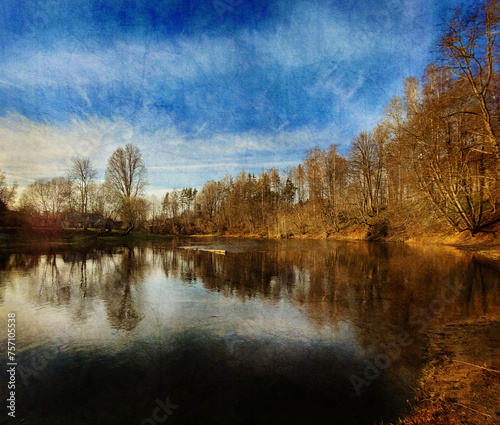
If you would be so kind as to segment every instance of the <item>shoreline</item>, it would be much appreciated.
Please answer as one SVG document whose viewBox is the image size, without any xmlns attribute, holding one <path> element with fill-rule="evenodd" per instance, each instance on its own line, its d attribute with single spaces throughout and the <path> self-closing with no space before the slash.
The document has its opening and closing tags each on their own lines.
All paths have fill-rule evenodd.
<svg viewBox="0 0 500 425">
<path fill-rule="evenodd" d="M 482 235 L 478 235 L 473 238 L 468 235 L 464 237 L 463 234 L 440 233 L 426 234 L 405 238 L 393 237 L 373 238 L 367 237 L 357 232 L 341 232 L 332 234 L 320 233 L 314 233 L 302 235 L 295 235 L 288 237 L 282 237 L 278 236 L 266 237 L 256 234 L 205 234 L 179 235 L 175 237 L 198 238 L 219 238 L 269 240 L 283 240 L 287 239 L 306 240 L 325 240 L 355 242 L 372 242 L 405 244 L 411 246 L 422 247 L 429 246 L 454 248 L 461 251 L 470 252 L 482 257 L 492 260 L 500 260 L 500 231 L 497 237 L 490 234 Z"/>
<path fill-rule="evenodd" d="M 408 402 L 409 412 L 391 425 L 456 425 L 460 424 L 481 425 L 492 425 L 500 423 L 500 406 L 498 402 L 500 394 L 500 318 L 493 316 L 466 321 L 450 323 L 434 327 L 428 335 L 428 344 L 424 357 L 426 361 L 414 399 Z"/>
<path fill-rule="evenodd" d="M 97 233 L 94 229 L 82 230 L 66 229 L 50 235 L 24 232 L 21 228 L 0 228 L 0 249 L 4 249 L 35 246 L 42 244 L 46 246 L 85 246 L 96 243 L 100 245 L 118 245 L 122 243 L 137 243 L 177 239 L 178 238 L 217 238 L 271 240 L 293 239 L 300 240 L 322 240 L 362 242 L 400 243 L 412 246 L 445 246 L 473 253 L 494 260 L 500 260 L 500 236 L 495 233 L 482 234 L 472 237 L 461 234 L 439 233 L 425 234 L 404 238 L 390 236 L 373 238 L 358 231 L 331 233 L 311 233 L 300 235 L 292 235 L 287 237 L 279 236 L 264 236 L 257 234 L 194 234 L 190 235 L 178 234 L 158 234 L 140 230 L 133 230 L 127 235 L 123 231 L 113 230 L 111 234 L 105 233 Z"/>
</svg>

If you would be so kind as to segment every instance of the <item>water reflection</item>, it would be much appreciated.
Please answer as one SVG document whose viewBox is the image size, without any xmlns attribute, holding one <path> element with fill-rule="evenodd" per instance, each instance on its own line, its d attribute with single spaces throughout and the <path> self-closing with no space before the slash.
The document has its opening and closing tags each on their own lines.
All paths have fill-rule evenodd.
<svg viewBox="0 0 500 425">
<path fill-rule="evenodd" d="M 26 384 L 21 419 L 33 423 L 90 423 L 139 424 L 152 413 L 155 398 L 168 396 L 183 407 L 168 419 L 172 423 L 196 424 L 251 423 L 366 423 L 393 418 L 402 412 L 419 373 L 424 325 L 499 314 L 499 263 L 480 260 L 471 254 L 433 247 L 424 249 L 405 245 L 354 243 L 323 241 L 218 241 L 189 239 L 148 247 L 143 246 L 39 253 L 0 253 L 0 298 L 2 318 L 7 310 L 15 309 L 21 319 L 20 362 L 26 364 L 47 341 L 47 335 L 67 333 L 57 357 Z M 365 361 L 405 330 L 415 342 L 404 349 L 396 362 L 358 398 L 348 378 L 363 369 Z M 228 255 L 178 248 L 178 244 L 228 249 Z M 60 410 L 51 408 L 57 399 Z M 65 319 L 72 323 L 62 329 Z"/>
<path fill-rule="evenodd" d="M 260 251 L 252 252 L 253 243 L 249 241 L 248 252 L 229 253 L 225 256 L 204 251 L 178 250 L 165 255 L 155 251 L 153 255 L 162 255 L 165 275 L 187 282 L 200 281 L 206 289 L 237 297 L 242 301 L 259 297 L 275 303 L 285 298 L 307 311 L 310 318 L 321 324 L 335 324 L 342 320 L 348 320 L 356 324 L 370 324 L 381 331 L 380 326 L 389 326 L 408 322 L 409 317 L 427 306 L 432 300 L 440 298 L 443 288 L 450 285 L 464 286 L 463 290 L 450 306 L 442 311 L 437 318 L 444 320 L 471 318 L 498 312 L 499 263 L 478 260 L 472 254 L 434 247 L 424 249 L 402 245 L 327 242 L 321 241 L 292 241 L 284 244 L 276 242 L 263 246 L 259 244 Z"/>
<path fill-rule="evenodd" d="M 0 287 L 0 300 L 4 300 L 7 280 L 14 286 L 24 285 L 21 291 L 26 292 L 29 300 L 39 306 L 49 305 L 69 310 L 75 323 L 86 322 L 100 301 L 104 302 L 108 321 L 113 328 L 132 331 L 144 317 L 144 282 L 153 271 L 161 268 L 166 278 L 180 281 L 186 284 L 201 283 L 206 290 L 220 293 L 227 297 L 236 297 L 242 301 L 258 298 L 274 305 L 285 299 L 306 313 L 310 320 L 319 326 L 328 325 L 336 326 L 340 321 L 346 321 L 361 330 L 360 339 L 368 328 L 376 330 L 381 336 L 397 332 L 408 324 L 410 317 L 425 309 L 432 301 L 439 298 L 443 288 L 449 285 L 464 285 L 464 290 L 436 316 L 437 320 L 451 320 L 477 317 L 498 312 L 499 263 L 478 260 L 472 254 L 433 248 L 424 249 L 400 245 L 328 242 L 324 241 L 258 242 L 249 241 L 245 243 L 234 243 L 227 256 L 199 250 L 175 249 L 176 243 L 160 247 L 123 247 L 106 250 L 72 251 L 35 255 L 16 253 L 0 256 L 2 283 Z"/>
<path fill-rule="evenodd" d="M 17 253 L 10 255 L 4 263 L 2 274 L 5 280 L 11 280 L 11 284 L 27 295 L 30 301 L 40 307 L 49 306 L 68 310 L 74 323 L 84 323 L 90 318 L 98 302 L 104 301 L 108 320 L 112 327 L 128 331 L 133 330 L 144 316 L 142 294 L 145 272 L 151 267 L 146 257 L 147 248 L 129 248 L 125 247 L 104 252 L 98 251 L 64 251 L 58 254 L 32 255 Z M 0 297 L 5 297 L 6 285 L 0 287 Z"/>
</svg>

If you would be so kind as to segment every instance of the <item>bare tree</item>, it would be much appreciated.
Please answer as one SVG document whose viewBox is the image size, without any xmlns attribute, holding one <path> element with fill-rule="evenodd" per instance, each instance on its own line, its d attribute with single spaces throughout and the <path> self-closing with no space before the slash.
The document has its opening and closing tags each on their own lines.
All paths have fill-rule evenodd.
<svg viewBox="0 0 500 425">
<path fill-rule="evenodd" d="M 106 184 L 110 189 L 121 201 L 122 205 L 121 212 L 122 218 L 128 226 L 132 226 L 135 221 L 135 215 L 138 211 L 136 207 L 143 204 L 135 201 L 143 195 L 147 183 L 147 171 L 138 148 L 131 144 L 127 144 L 124 149 L 121 147 L 115 150 L 109 159 L 105 177 Z"/>
<path fill-rule="evenodd" d="M 124 197 L 121 204 L 120 215 L 125 223 L 129 229 L 142 227 L 146 222 L 148 218 L 148 213 L 149 207 L 148 203 L 146 199 L 141 197 Z"/>
<path fill-rule="evenodd" d="M 89 184 L 89 203 L 88 207 L 89 211 L 100 214 L 106 221 L 110 220 L 114 221 L 118 219 L 119 213 L 121 206 L 121 201 L 114 196 L 113 195 L 106 184 L 94 181 Z"/>
<path fill-rule="evenodd" d="M 304 161 L 304 167 L 309 195 L 309 202 L 312 206 L 313 221 L 315 222 L 319 221 L 319 215 L 322 211 L 322 206 L 325 195 L 325 178 L 324 174 L 325 152 L 318 147 L 316 147 L 307 151 L 307 155 Z"/>
<path fill-rule="evenodd" d="M 463 88 L 460 82 L 454 79 L 447 70 L 434 67 L 429 67 L 426 73 L 423 89 L 424 94 L 421 105 L 408 121 L 406 127 L 411 143 L 412 163 L 419 187 L 441 217 L 457 231 L 470 231 L 472 236 L 495 220 L 496 201 L 493 194 L 497 162 L 495 155 L 489 154 L 479 146 L 486 147 L 485 139 L 489 136 L 480 133 L 483 125 L 477 115 L 460 113 L 461 104 L 455 100 Z"/>
<path fill-rule="evenodd" d="M 407 165 L 408 161 L 406 157 L 407 150 L 404 141 L 405 141 L 403 132 L 405 116 L 405 109 L 402 99 L 398 96 L 392 98 L 386 107 L 384 114 L 386 118 L 382 125 L 386 126 L 388 140 L 386 152 L 387 190 L 388 203 L 392 206 L 395 204 L 401 205 L 405 199 L 407 194 L 407 189 L 406 184 L 408 179 L 407 175 L 409 171 Z M 406 88 L 414 89 L 411 85 L 409 78 L 405 83 Z M 409 99 L 410 104 L 409 107 L 415 109 L 416 107 L 413 102 L 413 97 Z M 406 93 L 411 93 L 408 89 Z"/>
<path fill-rule="evenodd" d="M 58 177 L 50 180 L 46 179 L 39 179 L 32 183 L 28 187 L 23 193 L 20 199 L 20 205 L 22 209 L 26 209 L 34 211 L 38 213 L 42 219 L 42 223 L 33 223 L 36 225 L 44 224 L 59 227 L 62 223 L 63 215 L 67 210 L 70 197 L 71 187 L 71 182 L 67 179 L 63 177 Z"/>
<path fill-rule="evenodd" d="M 157 226 L 161 215 L 161 202 L 157 196 L 153 194 L 148 199 L 149 209 L 148 207 L 149 217 L 149 222 L 150 220 L 152 226 Z"/>
<path fill-rule="evenodd" d="M 210 221 L 214 218 L 215 215 L 218 210 L 218 204 L 219 200 L 217 195 L 217 183 L 212 180 L 207 182 L 197 196 L 197 200 L 200 205 L 202 215 L 205 220 Z"/>
<path fill-rule="evenodd" d="M 89 158 L 79 157 L 75 157 L 71 159 L 72 164 L 68 174 L 70 179 L 75 180 L 78 193 L 79 203 L 79 209 L 82 215 L 85 230 L 88 226 L 88 217 L 89 195 L 91 182 L 96 177 L 97 173 L 92 164 Z"/>
<path fill-rule="evenodd" d="M 8 187 L 6 175 L 4 172 L 0 172 L 0 209 L 8 209 L 11 205 L 14 200 L 17 187 L 16 183 Z"/>
<path fill-rule="evenodd" d="M 385 161 L 384 157 L 385 143 L 386 136 L 382 127 L 378 127 L 373 134 L 364 131 L 352 141 L 351 146 L 350 159 L 353 178 L 359 185 L 359 194 L 361 197 L 359 201 L 359 208 L 362 215 L 374 216 L 379 214 L 379 209 L 383 202 L 383 183 Z"/>
<path fill-rule="evenodd" d="M 445 69 L 449 71 L 460 85 L 460 92 L 462 100 L 462 107 L 455 113 L 470 114 L 479 117 L 482 124 L 481 132 L 487 144 L 479 148 L 488 153 L 494 152 L 496 158 L 500 160 L 499 122 L 498 99 L 498 72 L 500 56 L 500 47 L 497 41 L 497 36 L 500 28 L 500 8 L 498 0 L 486 0 L 482 5 L 474 5 L 464 12 L 457 10 L 456 14 L 439 44 Z"/>
<path fill-rule="evenodd" d="M 131 144 L 127 144 L 124 149 L 121 147 L 115 150 L 109 159 L 105 175 L 105 179 L 108 186 L 121 196 L 131 198 L 142 196 L 144 190 L 147 185 L 147 170 L 142 159 L 142 155 L 137 147 Z"/>
</svg>

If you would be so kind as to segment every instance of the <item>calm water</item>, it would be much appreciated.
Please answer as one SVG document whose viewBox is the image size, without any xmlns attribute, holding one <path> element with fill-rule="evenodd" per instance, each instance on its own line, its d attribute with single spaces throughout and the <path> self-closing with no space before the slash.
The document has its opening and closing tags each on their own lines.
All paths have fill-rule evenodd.
<svg viewBox="0 0 500 425">
<path fill-rule="evenodd" d="M 142 425 L 158 423 L 185 424 L 365 424 L 394 419 L 404 411 L 420 374 L 428 328 L 437 324 L 500 313 L 499 263 L 480 261 L 471 254 L 438 247 L 419 248 L 396 244 L 356 243 L 325 241 L 258 241 L 191 239 L 166 242 L 162 245 L 103 249 L 0 253 L 0 315 L 4 337 L 8 312 L 16 312 L 16 343 L 17 367 L 15 424 L 89 424 Z M 4 338 L 2 343 L 2 401 L 6 390 L 7 372 Z M 200 248 L 227 249 L 227 256 L 201 250 L 183 249 L 190 245 Z M 3 401 L 1 415 L 7 417 Z"/>
</svg>

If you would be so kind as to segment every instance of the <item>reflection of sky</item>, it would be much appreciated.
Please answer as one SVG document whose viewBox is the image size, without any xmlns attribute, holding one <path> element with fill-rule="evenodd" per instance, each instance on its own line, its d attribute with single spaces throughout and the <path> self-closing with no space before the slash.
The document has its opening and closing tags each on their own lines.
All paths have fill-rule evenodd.
<svg viewBox="0 0 500 425">
<path fill-rule="evenodd" d="M 204 289 L 201 282 L 186 284 L 174 279 L 148 280 L 147 291 L 145 305 L 150 317 L 140 325 L 149 328 L 160 323 L 167 328 L 171 328 L 182 331 L 190 329 L 208 330 L 215 335 L 238 334 L 253 338 L 266 337 L 271 337 L 297 339 L 325 339 L 349 338 L 344 327 L 341 336 L 329 326 L 314 326 L 305 314 L 292 304 L 283 299 L 272 303 L 264 298 L 254 298 L 243 301 L 239 298 L 234 296 L 226 296 L 222 293 L 216 292 L 210 292 Z"/>
<path fill-rule="evenodd" d="M 434 320 L 450 321 L 497 313 L 499 308 L 494 289 L 498 284 L 498 269 L 492 264 L 478 262 L 468 253 L 429 247 L 424 249 L 390 244 L 379 245 L 328 241 L 275 241 L 225 241 L 229 254 L 225 256 L 200 251 L 142 248 L 121 248 L 112 253 L 76 253 L 69 251 L 56 256 L 11 254 L 0 272 L 0 313 L 4 318 L 9 311 L 17 312 L 21 345 L 60 339 L 76 345 L 93 344 L 116 348 L 150 336 L 205 332 L 218 337 L 233 335 L 252 339 L 275 339 L 279 341 L 325 342 L 345 350 L 369 349 L 372 344 L 386 343 L 401 331 L 416 332 L 409 319 L 413 314 L 423 318 L 434 301 L 443 299 L 443 290 L 449 285 L 463 285 L 467 291 L 461 291 L 449 302 L 443 304 L 444 309 Z"/>
<path fill-rule="evenodd" d="M 0 170 L 5 170 L 10 181 L 17 180 L 23 187 L 35 178 L 65 175 L 70 155 L 89 155 L 99 169 L 99 178 L 103 178 L 106 160 L 116 147 L 132 141 L 141 149 L 150 172 L 151 191 L 201 185 L 209 179 L 218 179 L 243 168 L 256 172 L 263 167 L 295 165 L 309 148 L 339 143 L 342 151 L 358 132 L 373 125 L 380 118 L 383 107 L 394 94 L 401 94 L 403 77 L 421 76 L 437 33 L 437 25 L 460 1 L 403 0 L 325 1 L 246 0 L 223 10 L 213 1 L 126 1 L 77 0 L 73 1 L 5 0 L 0 15 Z"/>
<path fill-rule="evenodd" d="M 236 336 L 253 339 L 267 338 L 285 341 L 296 340 L 308 342 L 321 340 L 351 348 L 353 336 L 347 326 L 341 325 L 334 330 L 331 326 L 319 326 L 310 321 L 307 314 L 285 299 L 273 301 L 260 297 L 243 300 L 236 296 L 206 290 L 200 280 L 190 283 L 183 282 L 177 277 L 166 277 L 160 263 L 154 261 L 151 249 L 141 254 L 141 260 L 149 264 L 142 278 L 130 281 L 132 306 L 142 318 L 131 332 L 117 328 L 115 317 L 120 315 L 115 310 L 110 323 L 109 296 L 120 298 L 121 290 L 108 294 L 104 288 L 123 274 L 121 261 L 127 254 L 103 257 L 99 263 L 87 260 L 87 290 L 85 296 L 81 287 L 80 262 L 76 266 L 57 257 L 54 264 L 50 258 L 42 256 L 38 266 L 22 274 L 13 272 L 7 276 L 0 313 L 4 318 L 8 311 L 14 311 L 17 315 L 19 348 L 47 343 L 70 344 L 74 347 L 106 347 L 111 350 L 118 349 L 132 341 L 160 334 L 181 334 L 190 330 L 205 331 L 217 337 Z M 182 267 L 184 259 L 177 257 L 178 267 Z M 120 302 L 112 302 L 113 308 L 119 309 Z"/>
<path fill-rule="evenodd" d="M 24 347 L 42 345 L 46 343 L 52 344 L 54 343 L 82 345 L 97 345 L 117 342 L 121 334 L 110 327 L 107 321 L 106 311 L 103 302 L 96 300 L 88 302 L 88 306 L 92 311 L 84 322 L 74 323 L 70 309 L 45 303 L 41 304 L 30 302 L 25 289 L 27 283 L 26 279 L 18 278 L 5 289 L 5 303 L 0 308 L 1 314 L 5 317 L 8 312 L 16 312 L 17 342 L 18 351 Z"/>
<path fill-rule="evenodd" d="M 413 314 L 421 318 L 434 300 L 442 299 L 442 289 L 449 284 L 463 285 L 468 291 L 461 291 L 432 319 L 433 324 L 498 314 L 499 306 L 495 290 L 498 286 L 498 267 L 475 260 L 470 253 L 435 247 L 418 248 L 399 244 L 376 244 L 333 241 L 275 241 L 205 240 L 205 248 L 220 248 L 224 242 L 229 254 L 222 255 L 170 247 L 185 244 L 204 244 L 196 238 L 156 247 L 115 248 L 109 251 L 78 252 L 67 250 L 56 256 L 15 254 L 3 258 L 0 273 L 0 317 L 4 322 L 8 312 L 16 311 L 16 350 L 27 367 L 34 353 L 57 348 L 61 360 L 86 358 L 100 363 L 101 356 L 114 363 L 127 362 L 128 356 L 137 357 L 156 377 L 158 362 L 185 373 L 184 365 L 193 356 L 199 360 L 212 357 L 236 370 L 240 367 L 275 373 L 277 369 L 295 375 L 305 367 L 304 378 L 309 383 L 309 371 L 329 382 L 329 370 L 344 392 L 350 387 L 349 375 L 363 372 L 366 360 L 374 358 L 403 331 L 408 332 L 413 342 L 402 350 L 397 360 L 371 390 L 378 394 L 381 388 L 413 385 L 420 364 L 423 332 L 408 321 Z"/>
</svg>

